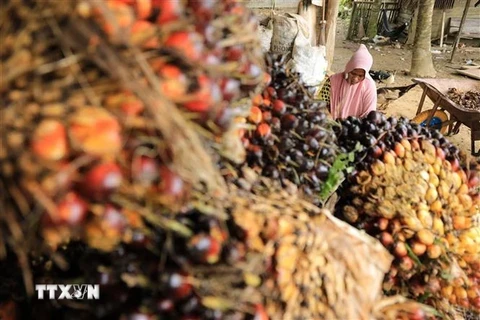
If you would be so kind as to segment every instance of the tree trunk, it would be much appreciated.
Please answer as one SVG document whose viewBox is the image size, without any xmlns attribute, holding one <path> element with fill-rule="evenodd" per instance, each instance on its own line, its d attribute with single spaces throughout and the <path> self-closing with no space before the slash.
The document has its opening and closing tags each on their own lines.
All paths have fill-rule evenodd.
<svg viewBox="0 0 480 320">
<path fill-rule="evenodd" d="M 416 30 L 417 26 L 418 14 L 418 2 L 417 5 L 415 9 L 412 13 L 413 15 L 411 23 L 409 27 L 408 34 L 407 42 L 406 43 L 407 45 L 411 45 L 413 46 L 415 38 Z"/>
<path fill-rule="evenodd" d="M 327 0 L 326 25 L 326 57 L 328 65 L 328 69 L 330 69 L 332 65 L 333 60 L 335 43 L 336 27 L 340 0 Z"/>
<path fill-rule="evenodd" d="M 412 53 L 412 63 L 410 73 L 412 76 L 419 77 L 435 77 L 436 73 L 433 64 L 432 55 L 430 50 L 431 48 L 431 31 L 433 11 L 435 0 L 420 0 L 418 13 L 417 26 L 415 36 L 414 47 Z"/>
</svg>

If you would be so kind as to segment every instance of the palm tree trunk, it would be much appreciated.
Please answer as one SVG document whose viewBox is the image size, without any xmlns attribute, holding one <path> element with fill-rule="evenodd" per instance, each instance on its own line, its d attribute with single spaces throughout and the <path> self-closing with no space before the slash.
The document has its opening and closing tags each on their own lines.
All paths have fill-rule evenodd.
<svg viewBox="0 0 480 320">
<path fill-rule="evenodd" d="M 412 63 L 410 73 L 412 76 L 421 77 L 435 77 L 436 73 L 433 64 L 431 50 L 431 31 L 433 11 L 435 0 L 420 0 L 418 13 L 417 26 L 415 36 L 414 47 L 412 53 Z"/>
</svg>

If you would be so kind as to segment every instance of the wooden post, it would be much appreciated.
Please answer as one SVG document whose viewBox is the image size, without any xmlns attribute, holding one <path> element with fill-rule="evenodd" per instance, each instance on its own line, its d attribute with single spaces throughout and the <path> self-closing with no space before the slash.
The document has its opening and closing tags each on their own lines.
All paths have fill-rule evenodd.
<svg viewBox="0 0 480 320">
<path fill-rule="evenodd" d="M 339 0 L 327 0 L 326 27 L 326 57 L 329 69 L 331 68 L 333 60 L 335 44 L 335 39 L 337 19 L 338 14 L 339 10 Z"/>
<path fill-rule="evenodd" d="M 466 3 L 463 13 L 459 28 L 453 47 L 451 56 L 450 61 L 451 63 L 453 60 L 455 52 L 460 40 L 462 31 L 468 12 L 471 0 L 467 0 Z"/>
<path fill-rule="evenodd" d="M 442 49 L 443 45 L 444 37 L 445 21 L 446 12 L 445 9 L 443 9 L 442 14 L 441 28 L 440 39 L 440 46 Z"/>
</svg>

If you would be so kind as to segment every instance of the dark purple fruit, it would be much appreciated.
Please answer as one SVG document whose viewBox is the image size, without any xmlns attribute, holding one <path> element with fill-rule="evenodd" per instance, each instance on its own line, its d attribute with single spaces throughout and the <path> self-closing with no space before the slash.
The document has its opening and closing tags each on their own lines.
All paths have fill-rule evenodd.
<svg viewBox="0 0 480 320">
<path fill-rule="evenodd" d="M 297 127 L 298 125 L 298 119 L 295 115 L 291 114 L 287 114 L 281 117 L 281 124 L 282 130 L 291 130 Z"/>
<path fill-rule="evenodd" d="M 329 170 L 329 167 L 326 165 L 322 163 L 321 163 L 317 165 L 315 169 L 316 175 L 320 180 L 324 180 L 327 178 Z"/>
<path fill-rule="evenodd" d="M 382 120 L 381 113 L 377 111 L 371 111 L 367 116 L 366 120 L 367 119 L 370 122 L 375 124 L 379 124 Z"/>
<path fill-rule="evenodd" d="M 319 143 L 314 137 L 310 136 L 308 136 L 305 141 L 305 142 L 309 147 L 310 150 L 315 151 L 319 149 L 320 148 L 320 144 Z"/>
<path fill-rule="evenodd" d="M 280 119 L 276 117 L 272 117 L 271 122 L 271 127 L 273 131 L 277 132 L 281 130 L 281 123 Z"/>
</svg>

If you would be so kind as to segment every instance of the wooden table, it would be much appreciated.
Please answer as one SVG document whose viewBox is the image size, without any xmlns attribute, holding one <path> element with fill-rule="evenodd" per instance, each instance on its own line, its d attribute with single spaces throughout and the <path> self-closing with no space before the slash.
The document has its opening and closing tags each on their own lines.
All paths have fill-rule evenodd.
<svg viewBox="0 0 480 320">
<path fill-rule="evenodd" d="M 461 91 L 480 90 L 480 81 L 474 80 L 435 79 L 422 79 L 416 78 L 411 81 L 420 85 L 423 89 L 423 93 L 416 114 L 419 114 L 422 110 L 425 99 L 427 95 L 434 105 L 430 115 L 426 121 L 428 126 L 433 116 L 438 109 L 442 109 L 450 114 L 450 118 L 448 122 L 442 125 L 447 125 L 449 129 L 447 134 L 454 134 L 458 133 L 460 125 L 463 124 L 471 129 L 471 154 L 474 156 L 480 156 L 480 148 L 476 152 L 475 142 L 480 139 L 480 111 L 465 108 L 455 103 L 446 96 L 449 88 L 456 88 Z"/>
</svg>

